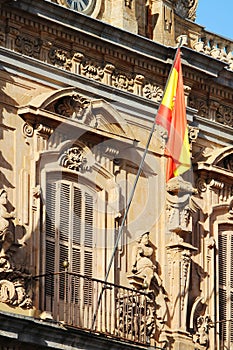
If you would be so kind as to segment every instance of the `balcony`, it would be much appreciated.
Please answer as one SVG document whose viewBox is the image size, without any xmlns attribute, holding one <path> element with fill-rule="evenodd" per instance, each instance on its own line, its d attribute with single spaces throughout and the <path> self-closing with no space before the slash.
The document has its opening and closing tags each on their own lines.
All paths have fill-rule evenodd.
<svg viewBox="0 0 233 350">
<path fill-rule="evenodd" d="M 155 330 L 155 301 L 152 293 L 142 292 L 135 289 L 120 286 L 110 283 L 66 271 L 57 273 L 40 275 L 34 278 L 41 292 L 40 297 L 40 310 L 50 314 L 53 321 L 60 323 L 66 326 L 88 331 L 94 334 L 101 334 L 107 337 L 123 341 L 132 342 L 140 345 L 149 346 L 153 341 L 153 337 Z"/>
</svg>

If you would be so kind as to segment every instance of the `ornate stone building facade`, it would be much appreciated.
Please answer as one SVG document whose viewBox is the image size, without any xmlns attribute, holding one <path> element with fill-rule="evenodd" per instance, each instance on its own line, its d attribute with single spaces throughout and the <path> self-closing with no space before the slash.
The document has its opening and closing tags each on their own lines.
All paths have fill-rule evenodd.
<svg viewBox="0 0 233 350">
<path fill-rule="evenodd" d="M 233 345 L 233 281 L 232 259 L 233 251 L 233 92 L 232 88 L 233 66 L 232 41 L 207 31 L 195 22 L 198 1 L 168 0 L 50 0 L 0 0 L 0 213 L 0 349 L 133 349 L 232 349 Z M 135 191 L 121 238 L 116 244 L 117 236 L 134 183 L 147 141 L 165 86 L 178 43 L 182 39 L 182 62 L 192 163 L 191 171 L 165 184 L 164 170 L 166 165 L 166 136 L 162 129 L 156 128 Z M 104 278 L 110 265 L 108 280 Z M 109 266 L 114 251 L 114 259 Z"/>
</svg>

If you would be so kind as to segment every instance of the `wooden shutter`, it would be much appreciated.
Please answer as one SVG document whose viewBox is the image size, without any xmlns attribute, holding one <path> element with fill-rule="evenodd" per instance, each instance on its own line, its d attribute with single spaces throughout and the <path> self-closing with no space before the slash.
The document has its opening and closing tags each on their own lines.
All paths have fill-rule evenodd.
<svg viewBox="0 0 233 350">
<path fill-rule="evenodd" d="M 85 187 L 69 180 L 49 180 L 46 189 L 46 273 L 51 273 L 64 271 L 63 263 L 66 259 L 69 263 L 71 272 L 81 274 L 89 277 L 93 277 L 93 257 L 94 235 L 94 216 L 93 195 L 84 189 Z M 76 301 L 80 299 L 80 280 L 77 278 L 72 278 L 72 300 Z M 83 286 L 84 290 L 84 303 L 89 305 L 92 301 L 92 292 L 89 281 L 85 281 Z M 59 286 L 59 298 L 64 299 L 65 278 L 61 275 L 57 282 Z M 46 293 L 51 293 L 48 288 L 52 289 L 47 285 Z"/>
</svg>

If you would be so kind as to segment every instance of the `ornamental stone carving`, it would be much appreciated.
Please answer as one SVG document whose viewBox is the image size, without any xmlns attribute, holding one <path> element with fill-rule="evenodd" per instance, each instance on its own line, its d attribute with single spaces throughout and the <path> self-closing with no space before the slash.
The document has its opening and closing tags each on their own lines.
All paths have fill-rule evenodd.
<svg viewBox="0 0 233 350">
<path fill-rule="evenodd" d="M 52 64 L 53 64 L 58 67 L 63 68 L 67 70 L 71 70 L 72 64 L 72 58 L 68 52 L 64 50 L 56 48 L 51 48 L 49 52 L 48 56 Z"/>
<path fill-rule="evenodd" d="M 189 106 L 192 108 L 197 109 L 198 113 L 197 111 L 198 116 L 200 116 L 208 119 L 208 109 L 207 102 L 203 100 L 195 98 L 194 97 L 190 95 L 189 102 Z"/>
<path fill-rule="evenodd" d="M 163 90 L 158 86 L 157 86 L 150 84 L 146 84 L 143 88 L 143 96 L 154 101 L 159 102 L 161 101 L 163 94 Z"/>
<path fill-rule="evenodd" d="M 91 109 L 91 102 L 87 98 L 80 95 L 76 93 L 75 93 L 70 96 L 66 96 L 62 97 L 55 102 L 46 107 L 47 110 L 65 117 L 75 119 L 78 121 L 82 121 L 83 123 L 91 126 L 96 127 L 97 123 L 96 118 L 92 112 Z"/>
<path fill-rule="evenodd" d="M 233 110 L 232 108 L 221 105 L 220 105 L 217 110 L 216 113 L 216 121 L 225 125 L 231 126 L 232 128 L 233 124 Z"/>
<path fill-rule="evenodd" d="M 118 88 L 124 90 L 131 92 L 133 92 L 134 80 L 132 78 L 128 78 L 125 74 L 119 73 L 112 76 L 112 82 L 113 86 Z"/>
<path fill-rule="evenodd" d="M 15 45 L 18 51 L 24 55 L 31 56 L 29 57 L 39 58 L 41 49 L 43 43 L 41 39 L 37 38 L 35 38 L 23 35 L 18 35 L 15 40 Z"/>
<path fill-rule="evenodd" d="M 81 65 L 81 74 L 91 79 L 93 79 L 97 81 L 102 81 L 102 80 L 104 76 L 104 69 L 101 67 L 91 62 L 86 62 Z"/>
<path fill-rule="evenodd" d="M 84 155 L 83 153 L 83 149 L 80 147 L 76 146 L 68 149 L 64 152 L 60 159 L 60 165 L 68 169 L 78 172 L 83 172 L 89 170 L 90 170 L 90 168 L 87 163 L 87 159 Z"/>
<path fill-rule="evenodd" d="M 210 319 L 209 315 L 205 315 L 207 316 L 202 316 L 198 317 L 196 322 L 197 332 L 194 334 L 193 339 L 194 343 L 197 343 L 205 347 L 206 350 L 208 348 L 209 340 L 209 331 L 211 323 L 211 319 Z"/>
</svg>

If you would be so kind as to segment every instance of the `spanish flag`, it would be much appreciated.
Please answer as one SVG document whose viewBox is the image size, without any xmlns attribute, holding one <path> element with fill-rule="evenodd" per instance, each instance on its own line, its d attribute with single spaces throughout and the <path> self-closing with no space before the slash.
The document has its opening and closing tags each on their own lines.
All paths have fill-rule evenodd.
<svg viewBox="0 0 233 350">
<path fill-rule="evenodd" d="M 166 177 L 166 181 L 185 172 L 190 169 L 191 165 L 190 149 L 189 147 L 188 130 L 186 116 L 186 109 L 185 105 L 183 81 L 182 73 L 180 48 L 178 48 L 170 74 L 156 118 L 156 124 L 160 125 L 167 130 L 168 136 L 166 147 L 166 153 L 168 157 L 167 162 Z"/>
</svg>

